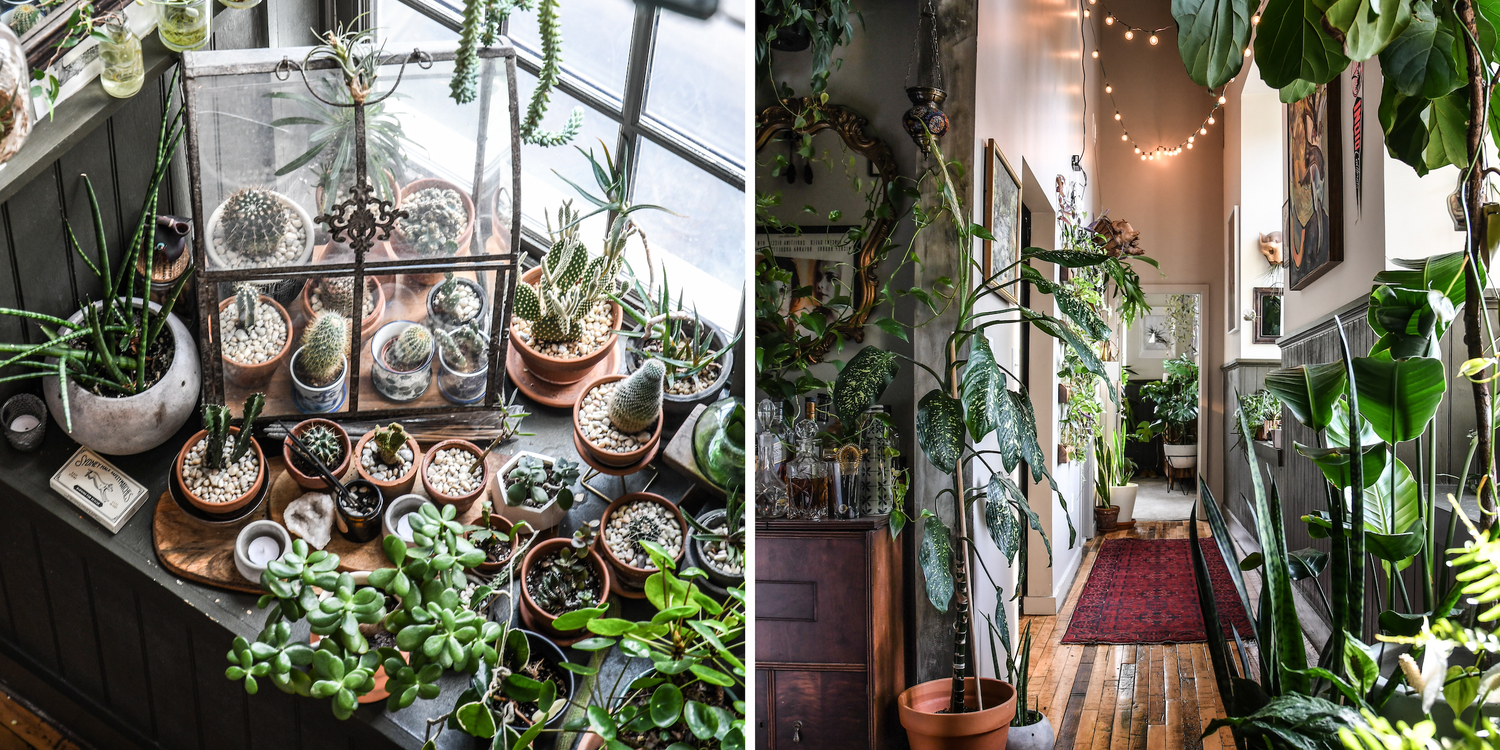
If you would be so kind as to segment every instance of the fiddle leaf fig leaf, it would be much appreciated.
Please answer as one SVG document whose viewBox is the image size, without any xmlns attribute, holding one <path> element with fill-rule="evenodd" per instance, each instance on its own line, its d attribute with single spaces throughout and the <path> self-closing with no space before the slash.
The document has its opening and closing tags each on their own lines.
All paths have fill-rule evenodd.
<svg viewBox="0 0 1500 750">
<path fill-rule="evenodd" d="M 1317 0 L 1270 0 L 1261 14 L 1261 20 L 1256 29 L 1254 43 L 1255 60 L 1267 85 L 1278 90 L 1299 80 L 1315 84 L 1324 84 L 1334 79 L 1349 63 L 1343 52 L 1343 44 L 1329 33 L 1323 22 L 1326 7 Z"/>
<path fill-rule="evenodd" d="M 1246 59 L 1242 51 L 1249 45 L 1252 13 L 1258 6 L 1252 6 L 1248 0 L 1173 0 L 1171 10 L 1178 27 L 1179 52 L 1193 81 L 1214 90 L 1238 75 Z"/>
</svg>

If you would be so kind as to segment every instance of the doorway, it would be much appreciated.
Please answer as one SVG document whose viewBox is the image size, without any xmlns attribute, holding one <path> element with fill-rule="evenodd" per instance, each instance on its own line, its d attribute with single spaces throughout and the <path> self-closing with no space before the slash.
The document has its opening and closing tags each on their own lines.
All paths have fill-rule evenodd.
<svg viewBox="0 0 1500 750">
<path fill-rule="evenodd" d="M 1129 434 L 1126 456 L 1136 463 L 1138 491 L 1130 520 L 1144 522 L 1188 520 L 1199 497 L 1198 475 L 1205 461 L 1204 376 L 1202 370 L 1203 320 L 1207 294 L 1201 286 L 1148 286 L 1143 287 L 1152 310 L 1123 336 L 1125 369 L 1124 425 Z"/>
</svg>

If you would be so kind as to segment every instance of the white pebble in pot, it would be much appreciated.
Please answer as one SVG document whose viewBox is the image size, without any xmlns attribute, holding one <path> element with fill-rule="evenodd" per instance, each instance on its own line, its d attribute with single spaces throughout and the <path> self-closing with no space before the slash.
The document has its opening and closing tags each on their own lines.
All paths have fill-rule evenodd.
<svg viewBox="0 0 1500 750">
<path fill-rule="evenodd" d="M 681 551 L 683 543 L 681 529 L 674 515 L 657 502 L 641 500 L 623 505 L 611 514 L 607 528 L 603 532 L 606 543 L 611 551 L 620 561 L 637 568 L 652 569 L 656 568 L 645 548 L 638 542 L 645 540 L 656 542 L 675 558 Z"/>
<path fill-rule="evenodd" d="M 463 496 L 478 490 L 483 478 L 483 471 L 477 471 L 477 456 L 466 450 L 459 448 L 448 448 L 435 453 L 427 469 L 427 481 L 438 491 L 450 496 Z"/>
</svg>

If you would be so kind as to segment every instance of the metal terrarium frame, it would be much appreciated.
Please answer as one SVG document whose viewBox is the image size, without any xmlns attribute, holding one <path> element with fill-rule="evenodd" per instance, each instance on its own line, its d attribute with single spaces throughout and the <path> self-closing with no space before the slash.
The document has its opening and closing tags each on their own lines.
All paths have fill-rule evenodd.
<svg viewBox="0 0 1500 750">
<path fill-rule="evenodd" d="M 365 110 L 395 93 L 410 63 L 427 70 L 435 63 L 455 60 L 454 48 L 380 54 L 380 66 L 400 65 L 395 84 L 365 101 L 331 102 L 319 95 L 306 73 L 337 69 L 337 63 L 328 59 L 296 61 L 272 49 L 192 52 L 183 53 L 184 101 L 188 123 L 186 137 L 192 208 L 200 226 L 194 234 L 193 255 L 198 277 L 199 340 L 206 403 L 225 404 L 226 392 L 220 337 L 219 284 L 311 281 L 335 275 L 355 278 L 352 310 L 363 310 L 367 279 L 395 274 L 474 271 L 483 284 L 483 272 L 491 272 L 488 368 L 483 398 L 474 405 L 453 404 L 399 408 L 362 408 L 360 393 L 365 345 L 372 337 L 363 333 L 360 318 L 351 319 L 347 377 L 347 407 L 325 416 L 358 420 L 467 414 L 505 409 L 501 389 L 515 286 L 520 276 L 521 218 L 521 146 L 516 73 L 516 52 L 510 45 L 480 49 L 482 93 L 477 102 L 479 123 L 475 137 L 475 173 L 471 190 L 473 235 L 470 241 L 481 250 L 467 257 L 367 258 L 378 240 L 388 240 L 397 220 L 406 214 L 391 202 L 376 196 L 367 175 Z M 353 251 L 353 261 L 247 268 L 212 268 L 208 256 L 209 214 L 204 204 L 202 153 L 198 129 L 201 106 L 194 83 L 212 77 L 275 75 L 282 82 L 299 73 L 309 94 L 326 106 L 353 108 L 358 182 L 346 198 L 313 220 L 329 232 L 329 242 L 346 241 Z M 503 253 L 489 254 L 487 242 L 499 227 L 492 226 L 484 207 L 487 137 L 501 60 L 509 106 L 510 187 L 509 247 Z M 267 419 L 312 417 L 301 413 L 270 414 Z M 295 350 L 295 325 L 286 332 Z"/>
</svg>

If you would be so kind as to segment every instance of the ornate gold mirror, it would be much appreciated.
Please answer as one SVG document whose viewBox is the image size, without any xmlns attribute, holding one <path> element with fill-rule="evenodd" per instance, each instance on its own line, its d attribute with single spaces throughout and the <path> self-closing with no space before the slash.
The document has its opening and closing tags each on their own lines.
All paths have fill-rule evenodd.
<svg viewBox="0 0 1500 750">
<path fill-rule="evenodd" d="M 757 347 L 761 352 L 757 375 L 758 385 L 770 395 L 792 396 L 822 385 L 795 386 L 807 369 L 847 343 L 862 341 L 871 312 L 881 301 L 877 268 L 890 249 L 890 236 L 896 222 L 897 170 L 891 147 L 866 133 L 867 119 L 844 107 L 801 99 L 766 108 L 756 119 L 757 261 Z"/>
</svg>

